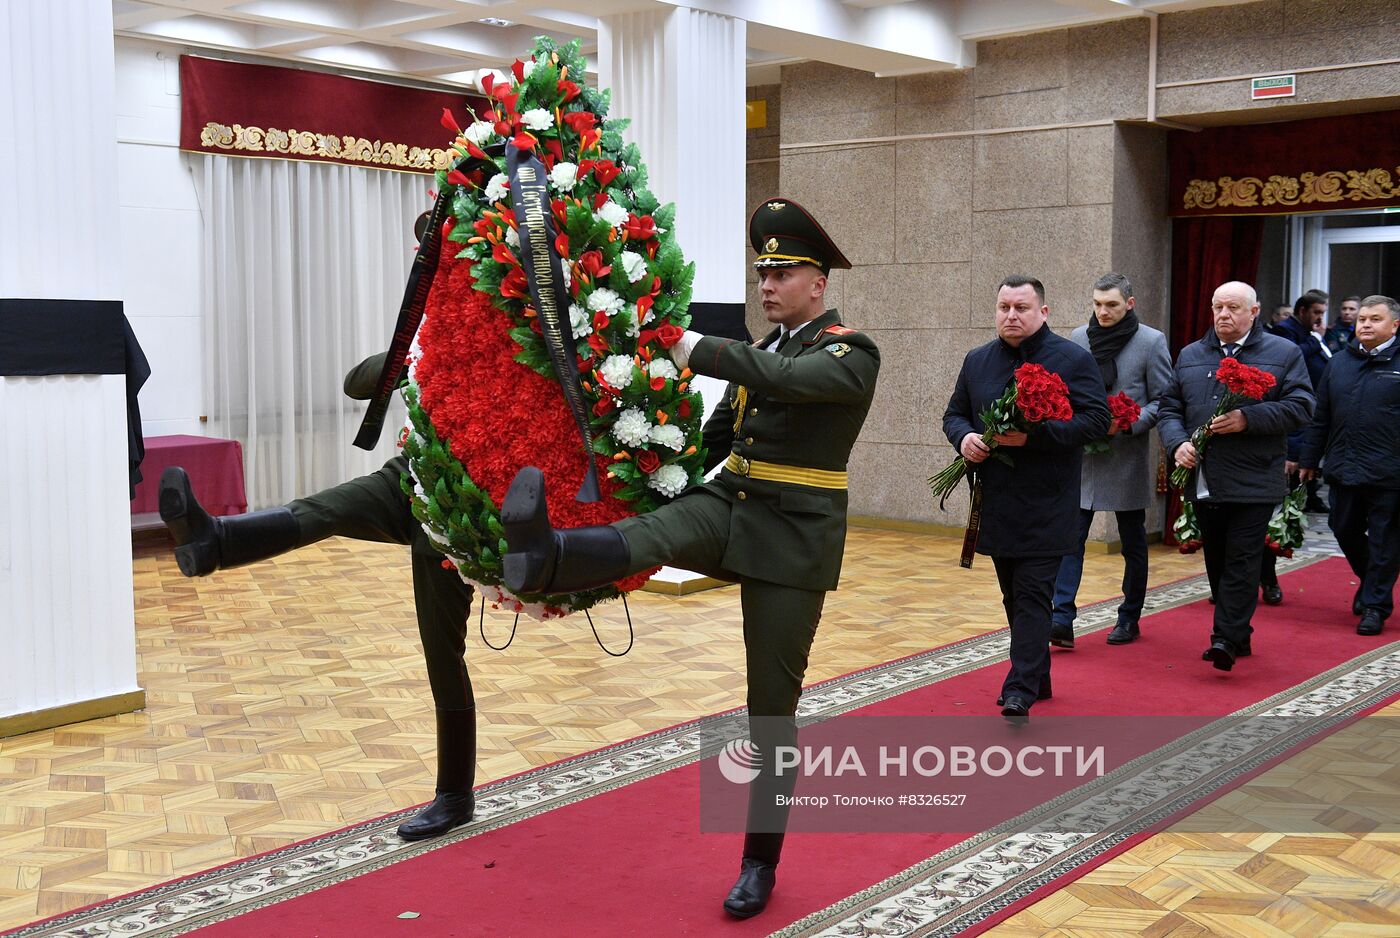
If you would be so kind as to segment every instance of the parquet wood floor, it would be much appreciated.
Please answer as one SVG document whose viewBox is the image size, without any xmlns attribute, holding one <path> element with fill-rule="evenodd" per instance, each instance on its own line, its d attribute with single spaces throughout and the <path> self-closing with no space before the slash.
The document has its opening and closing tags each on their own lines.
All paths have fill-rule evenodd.
<svg viewBox="0 0 1400 938">
<path fill-rule="evenodd" d="M 433 794 L 434 740 L 431 704 L 416 634 L 406 549 L 335 539 L 272 561 L 198 580 L 183 579 L 165 545 L 138 545 L 135 572 L 140 682 L 147 689 L 148 710 L 0 741 L 0 928 L 14 926 L 420 803 Z M 639 594 L 630 602 L 638 641 L 626 658 L 610 658 L 597 647 L 581 616 L 542 624 L 525 619 L 507 651 L 487 649 L 474 627 L 467 651 L 480 713 L 480 782 L 495 779 L 743 703 L 742 647 L 737 588 L 679 597 Z M 807 678 L 813 682 L 1002 627 L 1004 621 L 992 566 L 982 558 L 971 572 L 957 567 L 957 540 L 855 527 L 848 541 L 842 589 L 829 599 Z M 1400 874 L 1386 873 L 1388 894 L 1367 898 L 1346 887 L 1335 856 L 1296 851 L 1322 864 L 1306 872 L 1310 899 L 1352 910 L 1351 928 L 1397 910 Z M 1085 603 L 1117 594 L 1120 558 L 1090 554 L 1081 596 Z M 1153 548 L 1153 584 L 1200 572 L 1200 559 Z M 1006 922 L 1019 933 L 1087 934 L 1088 920 L 1064 932 L 1069 915 L 1047 920 L 1036 905 L 1037 922 Z M 626 623 L 619 604 L 593 617 L 610 648 L 626 645 Z M 1400 839 L 1367 837 L 1356 846 L 1380 871 L 1400 852 Z M 1160 852 L 1164 860 L 1189 854 L 1183 869 L 1217 869 L 1212 845 Z M 506 640 L 513 616 L 487 610 L 485 630 L 493 645 Z M 1182 907 L 1206 894 L 1199 889 L 1155 918 L 1197 914 Z M 1258 876 L 1282 886 L 1288 878 L 1271 866 Z M 1085 910 L 1103 907 L 1062 890 Z M 1233 908 L 1199 913 L 1230 920 Z M 1295 867 L 1275 852 L 1264 863 Z M 1232 858 L 1246 849 L 1232 842 L 1224 852 Z M 1133 851 L 1138 866 L 1155 855 Z"/>
</svg>

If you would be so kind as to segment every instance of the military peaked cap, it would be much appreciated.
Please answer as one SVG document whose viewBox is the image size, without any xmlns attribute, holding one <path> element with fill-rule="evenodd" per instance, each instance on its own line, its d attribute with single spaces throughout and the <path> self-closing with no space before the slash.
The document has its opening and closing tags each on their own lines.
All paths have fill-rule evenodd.
<svg viewBox="0 0 1400 938">
<path fill-rule="evenodd" d="M 758 256 L 755 262 L 756 267 L 792 266 L 805 263 L 816 266 L 826 273 L 831 269 L 849 269 L 851 264 L 814 218 L 798 204 L 788 199 L 772 198 L 759 205 L 751 217 L 748 229 L 752 245 Z"/>
</svg>

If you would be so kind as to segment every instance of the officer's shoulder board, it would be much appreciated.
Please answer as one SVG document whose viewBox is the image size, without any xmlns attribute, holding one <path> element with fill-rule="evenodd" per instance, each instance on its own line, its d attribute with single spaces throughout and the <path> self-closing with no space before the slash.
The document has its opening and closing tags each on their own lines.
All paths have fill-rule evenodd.
<svg viewBox="0 0 1400 938">
<path fill-rule="evenodd" d="M 819 337 L 831 336 L 842 337 L 855 336 L 859 334 L 857 331 L 838 324 L 829 326 L 823 330 Z M 822 346 L 823 350 L 836 357 L 843 357 L 852 351 L 852 347 L 845 342 L 833 342 Z"/>
</svg>

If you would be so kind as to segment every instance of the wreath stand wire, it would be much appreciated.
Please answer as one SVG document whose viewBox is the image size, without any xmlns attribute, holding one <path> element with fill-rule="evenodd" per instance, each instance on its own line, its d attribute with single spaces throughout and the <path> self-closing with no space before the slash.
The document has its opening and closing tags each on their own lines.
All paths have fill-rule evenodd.
<svg viewBox="0 0 1400 938">
<path fill-rule="evenodd" d="M 635 642 L 635 631 L 625 593 L 621 598 L 627 618 L 629 638 L 627 645 L 621 652 L 615 652 L 608 648 L 601 638 L 593 621 L 589 610 L 583 610 L 598 645 L 608 655 L 614 657 L 622 657 L 629 653 Z M 502 646 L 493 645 L 486 636 L 484 630 L 484 611 L 486 603 L 483 601 L 478 604 L 479 618 L 479 634 L 484 644 L 493 650 L 502 651 L 508 649 L 513 642 L 518 628 L 520 613 L 516 613 L 509 636 Z"/>
</svg>

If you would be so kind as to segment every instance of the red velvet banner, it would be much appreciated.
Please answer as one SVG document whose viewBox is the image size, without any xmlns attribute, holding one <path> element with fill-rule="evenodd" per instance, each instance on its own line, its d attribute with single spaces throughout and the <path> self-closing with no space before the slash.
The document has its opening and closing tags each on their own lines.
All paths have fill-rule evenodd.
<svg viewBox="0 0 1400 938">
<path fill-rule="evenodd" d="M 185 56 L 180 59 L 182 110 L 181 149 L 232 156 L 331 162 L 423 173 L 446 167 L 452 135 L 440 122 L 442 108 L 450 108 L 465 127 L 468 105 L 480 109 L 486 100 L 457 93 L 425 91 L 379 82 L 294 69 Z"/>
<path fill-rule="evenodd" d="M 1170 216 L 1270 215 L 1380 207 L 1400 205 L 1400 110 L 1256 125 L 1208 128 L 1198 132 L 1173 131 L 1170 135 Z"/>
</svg>

